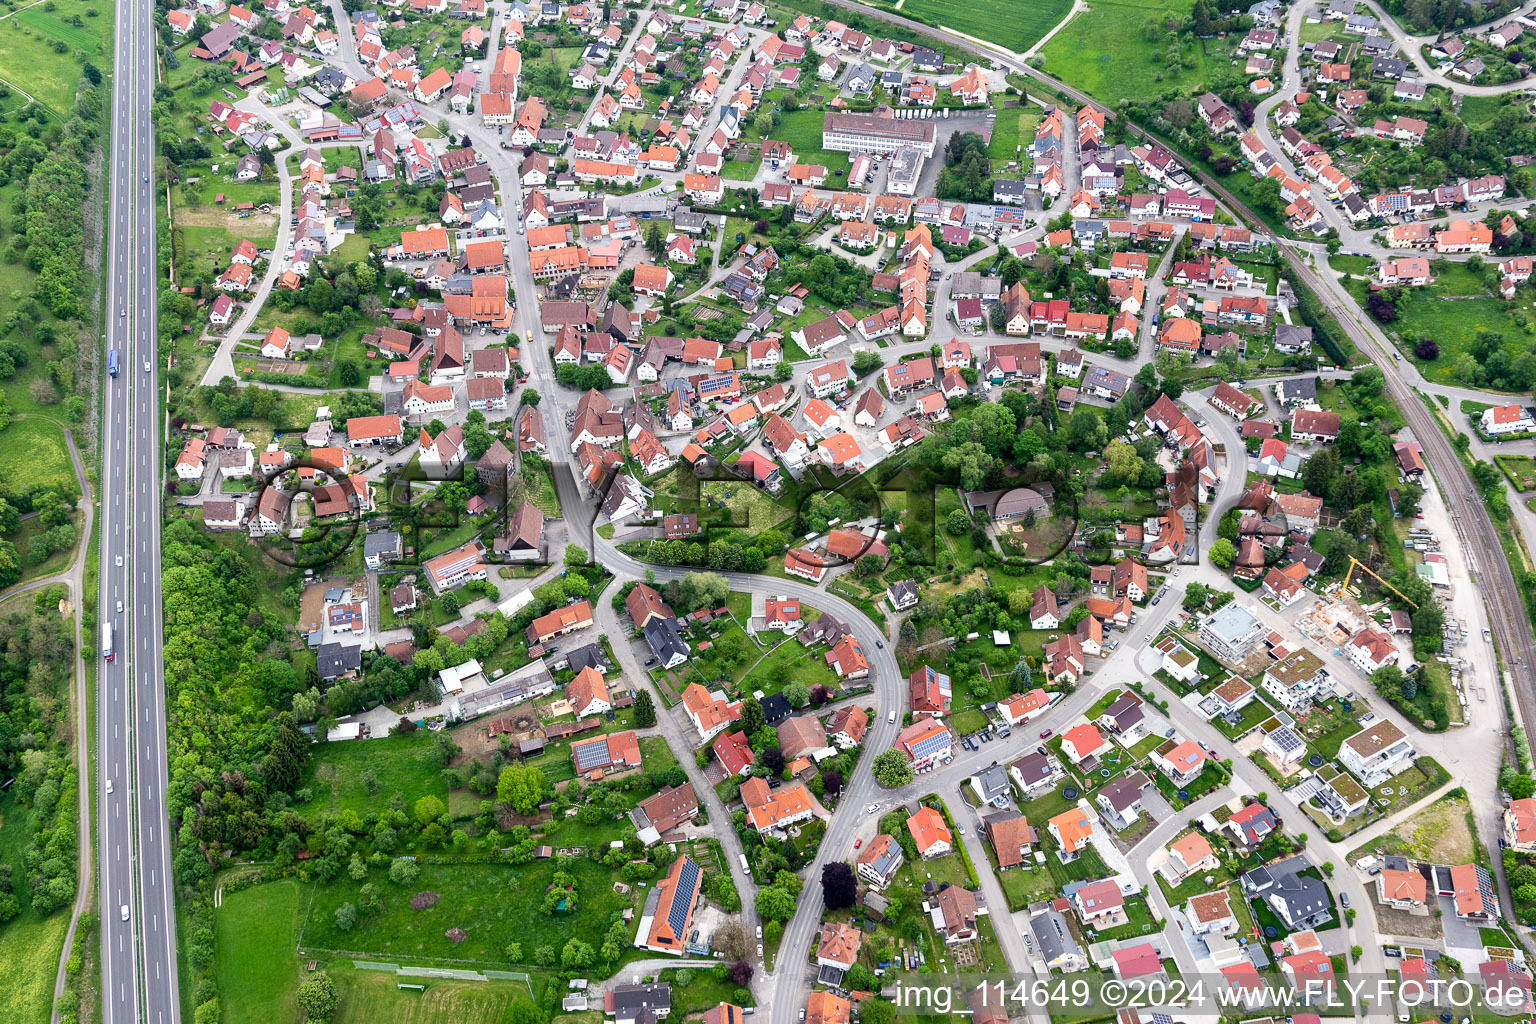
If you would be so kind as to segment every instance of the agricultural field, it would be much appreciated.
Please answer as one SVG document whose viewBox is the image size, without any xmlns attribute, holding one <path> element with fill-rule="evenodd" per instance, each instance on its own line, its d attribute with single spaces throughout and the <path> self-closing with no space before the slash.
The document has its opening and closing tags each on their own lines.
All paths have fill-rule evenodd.
<svg viewBox="0 0 1536 1024">
<path fill-rule="evenodd" d="M 1192 5 L 1181 0 L 1172 5 L 1151 0 L 1101 0 L 1072 19 L 1042 50 L 1046 72 L 1093 95 L 1098 100 L 1113 108 L 1122 99 L 1143 100 L 1169 91 L 1185 95 L 1199 94 L 1206 80 L 1206 54 L 1198 42 L 1186 45 L 1185 51 L 1193 66 L 1171 72 L 1164 67 L 1163 56 L 1170 43 L 1165 33 L 1149 41 L 1143 26 L 1150 20 L 1185 16 Z"/>
<path fill-rule="evenodd" d="M 1042 0 L 1036 3 L 1024 4 L 1013 3 L 1008 0 L 979 0 L 973 3 L 962 0 L 908 0 L 900 6 L 902 15 L 1006 47 L 1016 53 L 1029 49 L 1065 16 L 1072 6 L 1071 0 Z"/>
<path fill-rule="evenodd" d="M 52 4 L 31 6 L 7 17 L 0 29 L 0 79 L 13 93 L 23 89 L 62 120 L 71 111 L 81 70 L 80 55 L 105 71 L 111 67 L 111 53 L 105 43 L 112 29 L 112 4 L 82 0 L 53 0 Z"/>
</svg>

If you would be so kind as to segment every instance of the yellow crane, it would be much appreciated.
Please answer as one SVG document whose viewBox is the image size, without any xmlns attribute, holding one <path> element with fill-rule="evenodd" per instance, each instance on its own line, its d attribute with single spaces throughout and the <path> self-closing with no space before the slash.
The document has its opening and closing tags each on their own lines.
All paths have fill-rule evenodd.
<svg viewBox="0 0 1536 1024">
<path fill-rule="evenodd" d="M 1390 590 L 1417 611 L 1419 606 L 1400 591 L 1362 563 L 1357 560 L 1354 556 L 1350 556 L 1350 566 L 1343 581 L 1342 589 L 1348 591 L 1353 571 L 1357 568 L 1373 577 L 1380 584 Z"/>
</svg>

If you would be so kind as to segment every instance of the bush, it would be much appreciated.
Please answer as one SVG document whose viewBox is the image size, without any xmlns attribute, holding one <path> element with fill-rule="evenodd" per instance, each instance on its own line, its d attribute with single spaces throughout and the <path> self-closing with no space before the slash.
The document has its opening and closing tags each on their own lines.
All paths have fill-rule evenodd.
<svg viewBox="0 0 1536 1024">
<path fill-rule="evenodd" d="M 1414 348 L 1414 353 L 1417 358 L 1424 361 L 1431 361 L 1438 358 L 1439 352 L 1438 344 L 1434 340 L 1425 339 L 1418 342 Z"/>
</svg>

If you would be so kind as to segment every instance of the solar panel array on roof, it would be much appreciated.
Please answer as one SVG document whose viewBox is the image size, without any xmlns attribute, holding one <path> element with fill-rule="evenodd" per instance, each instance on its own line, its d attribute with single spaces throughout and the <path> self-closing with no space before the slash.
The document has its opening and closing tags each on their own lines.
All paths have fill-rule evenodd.
<svg viewBox="0 0 1536 1024">
<path fill-rule="evenodd" d="M 1498 902 L 1494 892 L 1490 874 L 1480 866 L 1474 866 L 1475 870 L 1480 897 L 1484 908 L 1494 908 L 1498 906 Z"/>
<path fill-rule="evenodd" d="M 682 936 L 686 927 L 689 908 L 700 870 L 698 864 L 685 854 L 667 916 L 668 922 L 674 935 Z"/>
<path fill-rule="evenodd" d="M 943 749 L 950 745 L 950 737 L 947 730 L 942 730 L 927 737 L 915 744 L 912 749 L 913 756 L 916 760 L 930 756 L 934 753 Z"/>
<path fill-rule="evenodd" d="M 575 756 L 578 771 L 584 772 L 596 768 L 608 765 L 611 761 L 608 746 L 606 739 L 597 739 L 581 745 L 574 748 L 573 752 Z"/>
</svg>

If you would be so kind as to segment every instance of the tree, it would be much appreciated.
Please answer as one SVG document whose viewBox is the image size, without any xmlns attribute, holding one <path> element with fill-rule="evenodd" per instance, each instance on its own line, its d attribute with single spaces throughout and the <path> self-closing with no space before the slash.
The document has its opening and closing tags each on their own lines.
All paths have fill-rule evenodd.
<svg viewBox="0 0 1536 1024">
<path fill-rule="evenodd" d="M 520 404 L 536 408 L 539 404 L 541 400 L 540 394 L 537 390 L 526 386 L 520 395 Z"/>
<path fill-rule="evenodd" d="M 834 861 L 824 865 L 821 879 L 824 904 L 829 911 L 854 906 L 856 901 L 858 887 L 857 880 L 852 869 L 846 862 Z"/>
<path fill-rule="evenodd" d="M 545 1024 L 547 1017 L 539 1007 L 529 999 L 525 997 L 519 997 L 513 1004 L 511 1008 L 510 1020 L 511 1024 Z"/>
<path fill-rule="evenodd" d="M 591 945 L 579 939 L 571 938 L 563 947 L 560 954 L 561 966 L 566 969 L 587 967 L 593 964 L 596 959 L 595 951 Z"/>
<path fill-rule="evenodd" d="M 1123 482 L 1135 480 L 1139 477 L 1143 461 L 1133 445 L 1120 438 L 1112 439 L 1104 450 L 1107 464 L 1107 473 L 1114 480 Z"/>
<path fill-rule="evenodd" d="M 989 325 L 994 332 L 1003 332 L 1007 324 L 1007 304 L 1002 301 L 994 302 L 989 312 Z"/>
<path fill-rule="evenodd" d="M 640 689 L 636 695 L 634 706 L 634 724 L 636 728 L 647 728 L 655 725 L 657 720 L 653 698 L 648 690 Z"/>
<path fill-rule="evenodd" d="M 389 877 L 392 882 L 398 885 L 405 886 L 412 884 L 419 876 L 420 868 L 414 859 L 399 857 L 393 860 L 389 869 Z"/>
<path fill-rule="evenodd" d="M 741 719 L 739 720 L 740 728 L 748 737 L 752 736 L 765 725 L 766 719 L 760 703 L 756 698 L 749 697 L 743 702 Z"/>
<path fill-rule="evenodd" d="M 507 804 L 519 815 L 530 815 L 538 810 L 545 792 L 545 780 L 543 772 L 535 767 L 521 763 L 505 765 L 500 773 L 497 784 L 497 798 Z M 654 709 L 651 714 L 654 720 Z"/>
<path fill-rule="evenodd" d="M 1224 537 L 1220 537 L 1212 545 L 1208 551 L 1208 555 L 1212 563 L 1223 570 L 1229 569 L 1235 560 L 1236 551 L 1232 541 Z"/>
<path fill-rule="evenodd" d="M 335 920 L 337 928 L 344 932 L 349 931 L 355 926 L 357 919 L 357 909 L 351 902 L 345 902 L 335 912 Z"/>
<path fill-rule="evenodd" d="M 442 799 L 434 795 L 427 795 L 418 799 L 413 806 L 413 814 L 419 825 L 425 826 L 440 819 L 447 811 Z"/>
<path fill-rule="evenodd" d="M 909 760 L 904 752 L 895 749 L 883 751 L 875 757 L 872 764 L 872 772 L 877 782 L 886 789 L 894 789 L 907 785 L 913 780 L 913 774 Z"/>
<path fill-rule="evenodd" d="M 808 703 L 810 698 L 809 688 L 805 683 L 798 681 L 793 681 L 786 686 L 783 691 L 784 696 L 791 706 L 797 708 L 802 707 Z"/>
<path fill-rule="evenodd" d="M 337 997 L 335 987 L 327 972 L 320 971 L 299 986 L 296 997 L 299 1008 L 305 1013 L 309 1024 L 327 1024 L 337 1007 Z"/>
<path fill-rule="evenodd" d="M 952 536 L 961 536 L 968 532 L 971 525 L 970 518 L 963 509 L 957 508 L 949 513 L 945 521 L 945 529 Z"/>
<path fill-rule="evenodd" d="M 1401 699 L 1403 695 L 1404 674 L 1398 666 L 1389 664 L 1377 669 L 1370 674 L 1370 681 L 1377 692 L 1390 702 Z"/>
<path fill-rule="evenodd" d="M 787 889 L 774 884 L 760 889 L 755 900 L 755 907 L 761 917 L 769 921 L 786 921 L 793 916 L 797 903 L 796 895 Z"/>
</svg>

